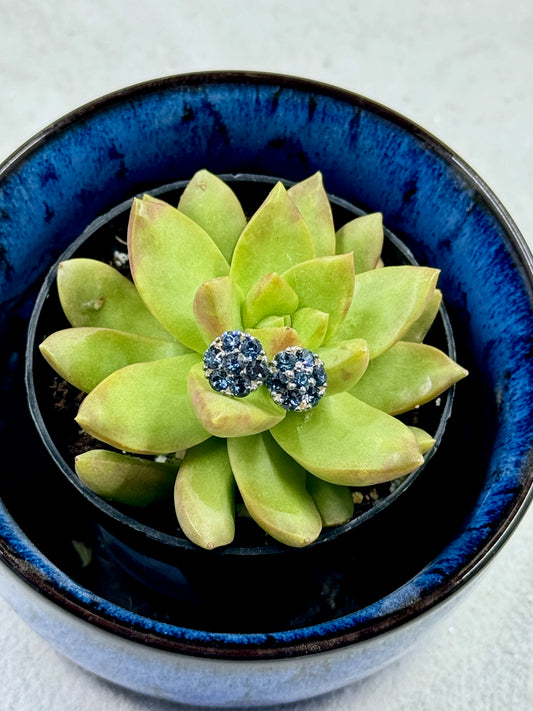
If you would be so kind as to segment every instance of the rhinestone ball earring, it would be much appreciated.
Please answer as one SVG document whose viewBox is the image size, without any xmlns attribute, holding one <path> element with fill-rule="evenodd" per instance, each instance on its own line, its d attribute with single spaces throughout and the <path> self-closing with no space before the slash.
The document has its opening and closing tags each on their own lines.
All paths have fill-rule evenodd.
<svg viewBox="0 0 533 711">
<path fill-rule="evenodd" d="M 204 373 L 211 386 L 214 390 L 223 394 L 235 397 L 245 397 L 260 386 L 268 373 L 268 360 L 259 340 L 251 335 L 237 330 L 224 332 L 213 341 L 204 353 L 203 360 Z"/>
<path fill-rule="evenodd" d="M 314 353 L 307 349 L 296 346 L 291 346 L 275 355 L 269 366 L 269 372 L 265 380 L 265 384 L 268 389 L 273 400 L 288 411 L 306 411 L 316 406 L 327 390 L 327 377 L 324 365 L 320 358 Z"/>
</svg>

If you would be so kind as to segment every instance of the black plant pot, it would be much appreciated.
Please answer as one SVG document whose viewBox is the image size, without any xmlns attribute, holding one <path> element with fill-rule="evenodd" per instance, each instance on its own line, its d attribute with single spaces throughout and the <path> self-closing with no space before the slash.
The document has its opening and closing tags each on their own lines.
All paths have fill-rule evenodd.
<svg viewBox="0 0 533 711">
<path fill-rule="evenodd" d="M 106 501 L 97 496 L 80 481 L 72 467 L 74 455 L 98 445 L 80 432 L 73 419 L 83 395 L 56 376 L 39 353 L 38 346 L 49 333 L 69 326 L 62 311 L 55 286 L 57 264 L 65 259 L 82 256 L 99 259 L 129 271 L 117 253 L 124 253 L 130 200 L 94 221 L 63 254 L 47 276 L 36 301 L 29 325 L 26 358 L 26 383 L 30 411 L 43 443 L 56 466 L 55 483 L 63 492 L 65 481 L 70 490 L 68 496 L 89 526 L 92 545 L 105 567 L 119 566 L 116 594 L 120 600 L 120 575 L 126 575 L 128 595 L 136 584 L 140 602 L 147 596 L 157 596 L 160 610 L 172 610 L 177 601 L 190 625 L 196 618 L 211 629 L 252 630 L 260 618 L 262 624 L 273 628 L 315 623 L 383 596 L 389 587 L 401 584 L 424 563 L 425 550 L 422 545 L 411 567 L 398 564 L 390 532 L 403 528 L 422 507 L 428 479 L 442 481 L 451 462 L 442 444 L 450 417 L 455 389 L 448 390 L 442 397 L 404 416 L 408 424 L 418 424 L 436 435 L 436 444 L 426 458 L 425 464 L 392 488 L 389 483 L 361 490 L 365 497 L 349 523 L 324 531 L 316 542 L 304 550 L 294 550 L 276 543 L 245 517 L 239 520 L 234 544 L 208 553 L 193 545 L 179 530 L 172 503 L 139 512 Z M 275 180 L 269 177 L 244 175 L 224 175 L 239 197 L 249 215 L 260 205 Z M 450 321 L 443 307 L 428 340 L 455 359 L 455 346 Z M 417 263 L 410 250 L 387 230 L 383 256 L 387 264 Z M 335 221 L 339 226 L 363 211 L 331 196 Z M 151 191 L 175 205 L 186 183 L 180 182 Z M 447 432 L 448 447 L 455 448 Z"/>
</svg>

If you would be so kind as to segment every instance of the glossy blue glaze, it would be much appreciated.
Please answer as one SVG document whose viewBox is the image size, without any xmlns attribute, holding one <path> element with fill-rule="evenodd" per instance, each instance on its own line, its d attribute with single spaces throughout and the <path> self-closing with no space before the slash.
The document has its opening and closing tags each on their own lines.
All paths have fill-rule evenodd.
<svg viewBox="0 0 533 711">
<path fill-rule="evenodd" d="M 465 505 L 457 507 L 453 527 L 443 532 L 431 526 L 431 515 L 421 512 L 419 536 L 435 539 L 431 554 L 394 590 L 334 618 L 289 629 L 256 630 L 249 633 L 214 632 L 171 623 L 127 608 L 73 580 L 41 550 L 32 530 L 22 531 L 13 520 L 17 493 L 7 491 L 0 509 L 0 552 L 7 565 L 65 614 L 55 636 L 42 622 L 40 632 L 87 668 L 123 684 L 128 682 L 103 655 L 92 667 L 87 652 L 79 649 L 80 620 L 89 618 L 94 634 L 113 633 L 113 654 L 123 654 L 129 676 L 141 678 L 159 653 L 183 660 L 188 675 L 214 673 L 211 664 L 233 656 L 227 679 L 249 686 L 238 699 L 229 682 L 213 699 L 218 705 L 238 705 L 246 696 L 248 704 L 288 701 L 321 692 L 360 677 L 391 660 L 440 614 L 448 602 L 484 567 L 512 531 L 531 498 L 533 431 L 533 316 L 530 256 L 514 224 L 488 188 L 457 156 L 417 126 L 366 99 L 314 83 L 284 77 L 242 74 L 213 74 L 171 78 L 125 90 L 82 109 L 44 131 L 0 168 L 0 301 L 3 329 L 9 334 L 15 321 L 23 330 L 39 279 L 62 251 L 94 218 L 141 191 L 186 178 L 202 167 L 217 173 L 257 173 L 297 180 L 321 169 L 327 191 L 364 209 L 383 211 L 385 224 L 406 241 L 421 262 L 443 270 L 440 284 L 455 328 L 459 362 L 470 370 L 470 390 L 458 401 L 466 414 L 450 440 L 472 448 L 477 460 L 472 472 L 468 463 L 455 463 L 469 490 Z M 287 674 L 337 652 L 340 671 L 326 681 L 265 697 L 263 684 L 276 685 L 276 674 L 268 658 L 285 658 Z M 162 697 L 205 704 L 205 696 L 196 696 L 179 674 L 172 682 L 167 662 L 132 687 L 152 694 L 159 683 Z M 8 365 L 2 377 L 3 390 L 11 396 L 20 372 L 21 350 L 3 351 Z M 27 603 L 15 584 L 5 584 L 5 594 L 26 618 L 35 600 L 29 593 Z M 5 402 L 0 413 L 2 444 L 13 435 Z M 264 667 L 243 662 L 248 656 L 263 658 Z"/>
</svg>

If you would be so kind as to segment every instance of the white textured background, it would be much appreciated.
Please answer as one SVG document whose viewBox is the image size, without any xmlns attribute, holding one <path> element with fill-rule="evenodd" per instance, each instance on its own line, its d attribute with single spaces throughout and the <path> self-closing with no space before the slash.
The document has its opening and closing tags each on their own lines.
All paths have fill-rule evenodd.
<svg viewBox="0 0 533 711">
<path fill-rule="evenodd" d="M 533 248 L 533 5 L 527 0 L 346 0 L 328 3 L 315 0 L 93 0 L 87 3 L 80 0 L 0 0 L 0 161 L 47 124 L 76 107 L 103 94 L 140 81 L 170 74 L 213 69 L 245 69 L 278 72 L 324 81 L 360 93 L 394 109 L 431 131 L 463 157 L 492 186 Z M 419 648 L 371 679 L 321 698 L 284 707 L 292 711 L 528 711 L 533 708 L 533 513 L 531 509 L 513 536 L 463 604 Z M 137 696 L 94 678 L 54 653 L 0 601 L 0 711 L 185 711 L 185 707 Z"/>
</svg>

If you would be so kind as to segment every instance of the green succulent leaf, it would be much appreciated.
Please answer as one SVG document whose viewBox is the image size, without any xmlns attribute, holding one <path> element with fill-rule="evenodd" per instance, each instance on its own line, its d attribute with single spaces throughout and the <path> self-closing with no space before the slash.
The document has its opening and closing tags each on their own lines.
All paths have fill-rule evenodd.
<svg viewBox="0 0 533 711">
<path fill-rule="evenodd" d="M 302 214 L 309 228 L 314 244 L 316 257 L 335 255 L 335 232 L 331 207 L 327 194 L 324 189 L 322 175 L 319 171 L 308 178 L 294 185 L 287 192 Z"/>
<path fill-rule="evenodd" d="M 57 275 L 58 292 L 63 311 L 73 327 L 98 327 L 115 329 L 168 340 L 174 340 L 173 336 L 158 322 L 146 307 L 133 283 L 114 268 L 102 262 L 86 258 L 73 258 L 60 263 Z"/>
<path fill-rule="evenodd" d="M 285 412 L 281 407 L 275 404 L 269 396 L 266 388 L 262 387 L 251 393 L 244 399 L 235 398 L 219 393 L 212 389 L 203 372 L 203 367 L 200 363 L 191 368 L 188 380 L 188 390 L 191 402 L 198 418 L 205 430 L 218 437 L 240 437 L 258 433 L 268 429 L 283 419 Z"/>
<path fill-rule="evenodd" d="M 92 390 L 82 402 L 76 420 L 81 427 L 92 436 L 121 450 L 143 454 L 156 454 L 173 452 L 193 446 L 207 439 L 210 435 L 199 422 L 187 391 L 187 380 L 189 372 L 194 365 L 201 363 L 201 357 L 194 353 L 155 361 L 130 365 L 114 372 Z"/>
<path fill-rule="evenodd" d="M 187 537 L 194 543 L 201 547 L 209 550 L 231 543 L 234 537 L 235 529 L 234 481 L 225 441 L 213 437 L 206 441 L 188 450 L 176 478 L 174 493 L 175 508 L 179 524 Z"/>
<path fill-rule="evenodd" d="M 402 337 L 402 341 L 407 341 L 421 343 L 424 339 L 435 320 L 442 302 L 442 292 L 436 288 L 421 314 L 408 330 Z"/>
<path fill-rule="evenodd" d="M 303 547 L 314 541 L 320 533 L 322 525 L 320 515 L 306 487 L 306 472 L 281 449 L 277 445 L 267 432 L 253 436 L 227 440 L 228 449 L 231 465 L 238 488 L 248 511 L 257 524 L 274 538 L 287 545 L 295 547 Z"/>
<path fill-rule="evenodd" d="M 248 329 L 248 331 L 253 330 L 261 329 L 265 329 L 282 328 L 289 325 L 293 321 L 289 315 L 281 315 L 279 316 L 270 316 L 266 317 L 256 324 L 255 329 Z"/>
<path fill-rule="evenodd" d="M 393 415 L 405 412 L 432 400 L 456 382 L 467 375 L 467 371 L 452 360 L 445 353 L 434 347 L 424 344 L 400 341 L 379 357 L 371 361 L 364 375 L 351 390 L 352 395 L 377 408 Z"/>
<path fill-rule="evenodd" d="M 142 196 L 142 200 L 145 201 L 149 201 L 153 202 L 158 203 L 163 206 L 168 205 L 168 203 L 164 200 L 153 195 L 149 193 L 144 193 Z"/>
<path fill-rule="evenodd" d="M 75 470 L 80 479 L 97 495 L 130 506 L 143 507 L 167 499 L 172 493 L 179 463 L 155 462 L 150 460 L 101 449 L 94 449 L 77 456 L 75 460 Z"/>
<path fill-rule="evenodd" d="M 264 275 L 275 272 L 281 274 L 297 263 L 311 259 L 315 256 L 314 245 L 308 228 L 303 217 L 281 183 L 277 183 L 263 203 L 252 217 L 243 231 L 235 247 L 231 267 L 231 275 L 246 295 L 250 288 Z"/>
<path fill-rule="evenodd" d="M 153 338 L 132 333 L 103 328 L 81 327 L 61 330 L 49 335 L 39 347 L 42 354 L 47 361 L 62 378 L 84 392 L 89 392 L 114 371 L 130 364 L 181 355 L 192 352 L 179 342 Z"/>
<path fill-rule="evenodd" d="M 372 213 L 354 219 L 341 227 L 336 233 L 336 250 L 337 254 L 353 253 L 355 272 L 357 274 L 376 268 L 382 251 L 384 238 L 382 213 Z"/>
<path fill-rule="evenodd" d="M 375 358 L 389 348 L 402 337 L 421 314 L 434 291 L 439 273 L 436 269 L 406 265 L 381 268 L 356 275 L 352 304 L 337 334 L 338 340 L 347 340 L 357 337 L 365 339 L 369 346 L 370 358 Z"/>
<path fill-rule="evenodd" d="M 200 170 L 191 179 L 181 196 L 178 205 L 178 209 L 203 228 L 210 236 L 229 264 L 237 241 L 246 224 L 246 218 L 240 202 L 231 188 L 221 179 L 206 170 Z"/>
<path fill-rule="evenodd" d="M 208 344 L 226 330 L 242 330 L 243 327 L 241 313 L 243 299 L 242 290 L 235 284 L 230 276 L 222 276 L 205 282 L 199 286 L 194 297 L 193 310 L 200 330 Z"/>
<path fill-rule="evenodd" d="M 229 266 L 217 246 L 202 228 L 181 212 L 161 201 L 134 199 L 128 229 L 128 246 L 133 279 L 143 300 L 154 315 L 176 338 L 192 349 L 202 353 L 205 348 L 205 340 L 193 313 L 193 300 L 198 287 L 206 281 L 229 273 Z"/>
<path fill-rule="evenodd" d="M 248 333 L 258 339 L 261 343 L 269 360 L 272 359 L 277 353 L 291 346 L 302 346 L 304 345 L 298 333 L 292 327 L 284 326 L 280 323 L 278 327 L 269 327 L 248 329 Z"/>
<path fill-rule="evenodd" d="M 282 275 L 298 295 L 300 308 L 311 307 L 329 313 L 328 331 L 325 340 L 330 340 L 336 332 L 348 312 L 353 297 L 354 283 L 354 271 L 352 258 L 350 254 L 321 257 L 316 258 L 296 265 Z"/>
<path fill-rule="evenodd" d="M 416 469 L 423 461 L 415 435 L 403 423 L 387 414 L 362 402 L 348 392 L 325 398 L 312 410 L 302 413 L 291 413 L 281 422 L 270 430 L 278 444 L 292 457 L 315 476 L 335 484 L 365 486 L 391 480 Z"/>
<path fill-rule="evenodd" d="M 316 351 L 323 342 L 326 337 L 329 321 L 329 314 L 323 311 L 309 307 L 305 307 L 295 312 L 292 319 L 292 326 L 299 334 L 304 345 L 312 351 Z"/>
<path fill-rule="evenodd" d="M 324 528 L 339 525 L 347 522 L 352 518 L 354 511 L 354 502 L 352 496 L 351 489 L 347 486 L 338 485 L 327 482 L 308 473 L 307 487 L 319 511 Z"/>
<path fill-rule="evenodd" d="M 249 290 L 244 301 L 243 312 L 243 320 L 246 328 L 255 326 L 264 319 L 271 316 L 280 316 L 293 313 L 298 308 L 298 296 L 286 281 L 276 273 L 271 273 L 263 276 Z"/>
<path fill-rule="evenodd" d="M 327 375 L 327 395 L 334 395 L 349 390 L 356 384 L 366 371 L 369 361 L 369 352 L 367 342 L 362 339 L 354 339 L 349 341 L 336 342 L 319 349 L 318 354 L 324 364 Z"/>
<path fill-rule="evenodd" d="M 409 429 L 412 431 L 416 438 L 420 449 L 421 454 L 426 454 L 434 445 L 436 441 L 431 435 L 424 430 L 418 427 L 413 426 L 409 426 Z"/>
</svg>

